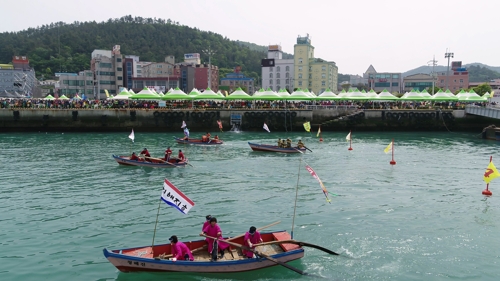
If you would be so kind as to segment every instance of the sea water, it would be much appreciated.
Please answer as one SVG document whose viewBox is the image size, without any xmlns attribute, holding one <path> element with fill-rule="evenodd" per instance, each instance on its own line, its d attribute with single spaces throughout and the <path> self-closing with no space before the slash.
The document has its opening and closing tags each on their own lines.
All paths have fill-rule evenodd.
<svg viewBox="0 0 500 281">
<path fill-rule="evenodd" d="M 493 196 L 487 198 L 480 193 L 486 187 L 482 177 L 492 155 L 494 163 L 500 163 L 497 142 L 478 139 L 474 134 L 452 133 L 352 133 L 352 151 L 348 150 L 347 133 L 322 133 L 323 143 L 314 134 L 301 131 L 282 133 L 229 132 L 217 133 L 225 144 L 215 147 L 180 145 L 173 142 L 173 133 L 143 133 L 136 128 L 134 144 L 128 137 L 128 133 L 50 133 L 0 134 L 0 176 L 2 183 L 0 197 L 0 280 L 312 280 L 280 266 L 247 273 L 220 274 L 172 273 L 121 273 L 103 257 L 102 250 L 151 245 L 159 206 L 158 222 L 154 244 L 168 243 L 168 237 L 175 234 L 183 241 L 197 240 L 206 215 L 216 216 L 225 236 L 241 235 L 252 226 L 260 227 L 278 221 L 282 222 L 268 229 L 293 231 L 295 239 L 323 246 L 341 254 L 335 256 L 307 247 L 304 258 L 289 264 L 304 271 L 331 280 L 498 280 L 500 273 L 499 261 L 500 205 L 500 179 L 493 180 L 490 185 Z M 193 167 L 162 169 L 120 166 L 113 160 L 112 155 L 129 155 L 146 147 L 154 157 L 162 157 L 167 146 L 171 146 L 175 155 L 181 148 Z M 162 183 L 166 177 L 196 203 L 186 216 L 161 202 Z M 291 155 L 274 153 L 252 152 L 247 141 L 274 145 L 278 138 L 290 138 L 295 142 L 301 139 L 312 152 Z M 329 204 L 319 184 L 304 168 L 308 164 L 321 179 L 329 193 Z M 394 165 L 390 165 L 393 156 L 383 151 L 394 138 Z M 294 210 L 297 215 L 292 229 Z"/>
</svg>

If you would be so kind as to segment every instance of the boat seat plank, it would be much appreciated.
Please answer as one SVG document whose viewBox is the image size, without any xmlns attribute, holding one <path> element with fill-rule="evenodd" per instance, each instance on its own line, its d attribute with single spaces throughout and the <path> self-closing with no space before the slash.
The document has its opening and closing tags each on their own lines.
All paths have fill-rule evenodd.
<svg viewBox="0 0 500 281">
<path fill-rule="evenodd" d="M 284 232 L 276 232 L 278 233 L 273 233 L 273 237 L 278 241 L 285 240 L 290 240 L 291 238 L 291 237 L 288 233 Z M 300 246 L 295 244 L 280 244 L 280 247 L 286 252 L 301 248 L 300 247 Z"/>
</svg>

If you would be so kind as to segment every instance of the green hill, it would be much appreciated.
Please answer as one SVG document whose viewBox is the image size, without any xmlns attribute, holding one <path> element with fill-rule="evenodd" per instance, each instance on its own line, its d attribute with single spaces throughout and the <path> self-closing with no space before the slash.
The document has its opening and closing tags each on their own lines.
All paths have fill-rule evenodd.
<svg viewBox="0 0 500 281">
<path fill-rule="evenodd" d="M 211 57 L 212 63 L 220 68 L 231 69 L 238 65 L 242 66 L 242 71 L 247 75 L 260 81 L 261 69 L 260 65 L 261 61 L 267 54 L 266 50 L 253 48 L 240 42 L 231 40 L 219 34 L 204 31 L 179 24 L 170 20 L 135 17 L 129 15 L 116 19 L 110 19 L 105 22 L 76 22 L 69 24 L 58 22 L 17 32 L 8 32 L 0 33 L 0 63 L 9 63 L 14 55 L 27 55 L 30 60 L 30 64 L 37 72 L 37 77 L 43 74 L 47 77 L 51 76 L 56 72 L 77 72 L 90 68 L 90 60 L 91 52 L 95 49 L 102 49 L 111 50 L 114 45 L 121 45 L 121 54 L 130 55 L 138 55 L 142 61 L 164 61 L 165 56 L 174 55 L 178 63 L 182 60 L 185 53 L 200 53 L 202 62 L 208 62 L 208 56 L 201 52 L 209 45 L 217 53 Z"/>
</svg>

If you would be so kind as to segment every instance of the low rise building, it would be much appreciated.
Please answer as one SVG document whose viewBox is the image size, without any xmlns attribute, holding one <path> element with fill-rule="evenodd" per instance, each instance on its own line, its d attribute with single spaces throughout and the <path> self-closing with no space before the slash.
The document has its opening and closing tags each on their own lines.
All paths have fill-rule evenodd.
<svg viewBox="0 0 500 281">
<path fill-rule="evenodd" d="M 420 73 L 418 74 L 410 75 L 403 78 L 404 89 L 402 90 L 405 92 L 409 92 L 414 89 L 415 90 L 421 91 L 425 89 L 431 89 L 428 91 L 431 95 L 432 93 L 433 83 L 433 79 L 435 84 L 436 78 L 428 74 L 424 74 Z"/>
<path fill-rule="evenodd" d="M 240 87 L 249 94 L 252 96 L 255 91 L 255 83 L 254 78 L 247 77 L 241 72 L 241 68 L 242 67 L 239 66 L 235 67 L 234 72 L 232 73 L 227 74 L 226 77 L 221 79 L 221 86 L 227 86 L 225 87 L 229 89 L 229 92 L 233 92 L 235 90 L 239 87 Z"/>
<path fill-rule="evenodd" d="M 288 90 L 290 93 L 293 92 L 294 68 L 294 59 L 283 59 L 283 54 L 282 49 L 280 45 L 269 45 L 267 58 L 274 60 L 273 66 L 263 66 L 261 71 L 262 79 L 262 88 L 266 89 L 269 88 L 274 91 L 278 91 L 283 88 Z"/>
</svg>

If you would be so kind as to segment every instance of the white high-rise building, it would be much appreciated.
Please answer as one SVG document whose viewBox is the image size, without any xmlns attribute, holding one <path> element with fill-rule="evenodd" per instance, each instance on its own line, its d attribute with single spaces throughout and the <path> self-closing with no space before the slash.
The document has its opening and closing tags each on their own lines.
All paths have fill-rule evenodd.
<svg viewBox="0 0 500 281">
<path fill-rule="evenodd" d="M 269 45 L 267 59 L 274 59 L 274 67 L 262 67 L 262 88 L 266 89 L 270 88 L 274 91 L 278 91 L 283 88 L 288 90 L 290 93 L 293 92 L 294 67 L 294 59 L 283 59 L 283 53 L 280 45 Z"/>
</svg>

